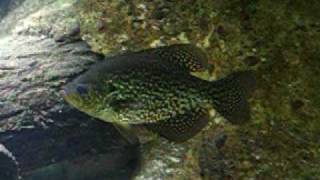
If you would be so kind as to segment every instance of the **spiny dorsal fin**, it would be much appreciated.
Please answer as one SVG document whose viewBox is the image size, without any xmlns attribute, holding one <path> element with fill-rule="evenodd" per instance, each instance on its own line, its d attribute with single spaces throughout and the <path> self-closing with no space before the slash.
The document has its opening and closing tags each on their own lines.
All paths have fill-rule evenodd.
<svg viewBox="0 0 320 180">
<path fill-rule="evenodd" d="M 155 54 L 160 57 L 161 61 L 163 61 L 171 64 L 176 65 L 180 68 L 184 69 L 190 72 L 199 72 L 207 70 L 208 66 L 208 61 L 206 53 L 201 49 L 193 45 L 189 44 L 175 44 L 175 45 L 160 47 L 151 50 Z"/>
<path fill-rule="evenodd" d="M 183 142 L 191 138 L 197 134 L 199 132 L 207 125 L 209 117 L 208 112 L 204 109 L 200 109 L 192 112 L 188 112 L 184 114 L 178 115 L 174 118 L 157 122 L 155 123 L 151 123 L 145 124 L 145 127 L 150 130 L 164 137 L 169 140 L 177 142 Z"/>
<path fill-rule="evenodd" d="M 91 67 L 84 75 L 80 76 L 82 78 L 77 78 L 77 81 L 81 81 L 84 79 L 91 79 L 91 81 L 95 81 L 100 77 L 107 73 L 123 72 L 123 73 L 135 71 L 140 71 L 144 68 L 148 68 L 149 70 L 156 71 L 163 73 L 170 73 L 179 71 L 194 72 L 199 72 L 207 70 L 209 66 L 207 60 L 207 55 L 199 48 L 190 44 L 177 44 L 175 45 L 167 46 L 150 49 L 147 49 L 135 52 L 129 52 L 119 55 L 106 58 L 106 60 L 98 62 Z"/>
</svg>

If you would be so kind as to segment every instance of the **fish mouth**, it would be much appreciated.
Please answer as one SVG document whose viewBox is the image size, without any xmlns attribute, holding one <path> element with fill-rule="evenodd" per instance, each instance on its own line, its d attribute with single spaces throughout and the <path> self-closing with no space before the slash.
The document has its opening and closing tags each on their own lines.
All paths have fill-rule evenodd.
<svg viewBox="0 0 320 180">
<path fill-rule="evenodd" d="M 64 89 L 60 90 L 60 93 L 65 100 L 69 99 L 67 98 L 73 96 L 77 94 L 76 91 L 68 89 L 69 88 L 62 88 Z"/>
<path fill-rule="evenodd" d="M 68 88 L 62 88 L 64 89 L 60 90 L 60 93 L 65 102 L 66 102 L 72 106 L 75 107 L 79 107 L 81 100 L 81 95 L 80 97 L 76 90 Z"/>
<path fill-rule="evenodd" d="M 61 92 L 60 93 L 61 95 L 64 100 L 65 101 L 70 104 L 72 105 L 74 104 L 73 101 L 74 98 L 72 98 L 76 96 L 76 93 L 74 92 L 68 91 L 70 90 L 63 89 L 59 91 Z"/>
<path fill-rule="evenodd" d="M 64 99 L 65 99 L 65 98 L 68 94 L 66 90 L 65 89 L 61 89 L 63 90 L 59 90 L 61 91 L 59 92 Z"/>
<path fill-rule="evenodd" d="M 60 89 L 60 93 L 62 97 L 65 102 L 73 107 L 78 109 L 82 109 L 83 107 L 83 98 L 80 96 L 79 95 L 77 91 L 73 89 L 65 88 L 61 90 Z"/>
</svg>

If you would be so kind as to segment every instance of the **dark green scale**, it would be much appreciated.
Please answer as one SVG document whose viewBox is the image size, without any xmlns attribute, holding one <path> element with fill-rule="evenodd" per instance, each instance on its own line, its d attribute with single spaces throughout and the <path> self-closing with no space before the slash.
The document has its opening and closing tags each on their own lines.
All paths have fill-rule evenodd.
<svg viewBox="0 0 320 180">
<path fill-rule="evenodd" d="M 115 95 L 113 100 L 110 102 L 115 110 L 127 117 L 127 118 L 130 123 L 153 122 L 161 120 L 155 117 L 144 119 L 140 116 L 144 114 L 153 113 L 160 109 L 163 116 L 170 116 L 171 119 L 173 114 L 175 114 L 178 110 L 183 111 L 189 111 L 199 105 L 207 103 L 209 98 L 205 96 L 205 90 L 207 83 L 187 74 L 185 76 L 189 78 L 181 78 L 185 75 L 176 73 L 176 77 L 173 81 L 172 75 L 164 73 L 156 73 L 155 69 L 152 74 L 147 72 L 143 73 L 140 72 L 136 73 L 131 73 L 130 76 L 125 76 L 119 79 L 115 79 L 111 76 L 107 78 L 112 79 L 112 83 L 107 84 L 106 86 L 112 86 L 119 87 L 118 92 L 119 96 Z M 141 115 L 136 113 L 137 110 L 143 111 Z M 126 111 L 123 110 L 124 107 L 127 107 Z M 203 86 L 203 89 L 198 88 Z M 175 87 L 181 87 L 179 89 Z M 135 80 L 130 80 L 131 79 L 137 79 Z"/>
<path fill-rule="evenodd" d="M 207 70 L 207 61 L 205 53 L 200 49 L 194 46 L 186 44 L 175 45 L 129 53 L 112 57 L 103 62 L 98 63 L 81 76 L 65 87 L 65 100 L 80 110 L 105 121 L 120 124 L 140 125 L 170 140 L 177 141 L 184 141 L 192 137 L 196 134 L 208 123 L 209 117 L 209 110 L 213 108 L 227 119 L 233 122 L 238 122 L 249 118 L 249 109 L 246 100 L 254 88 L 254 79 L 251 73 L 246 71 L 235 73 L 223 79 L 213 82 L 205 81 L 191 75 L 190 72 L 195 72 Z"/>
</svg>

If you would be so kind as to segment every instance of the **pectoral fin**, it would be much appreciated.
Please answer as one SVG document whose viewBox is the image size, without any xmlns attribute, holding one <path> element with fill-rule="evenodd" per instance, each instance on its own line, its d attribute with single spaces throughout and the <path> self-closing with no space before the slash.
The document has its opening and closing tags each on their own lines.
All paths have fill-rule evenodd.
<svg viewBox="0 0 320 180">
<path fill-rule="evenodd" d="M 130 125 L 124 124 L 119 124 L 115 123 L 113 124 L 114 126 L 123 137 L 131 144 L 137 144 L 139 143 L 139 139 L 138 138 L 130 128 Z"/>
<path fill-rule="evenodd" d="M 183 142 L 191 138 L 197 134 L 199 132 L 206 126 L 208 122 L 209 116 L 206 110 L 200 109 L 202 110 L 192 112 L 188 112 L 184 114 L 178 115 L 175 117 L 167 120 L 163 120 L 155 123 L 151 123 L 145 124 L 145 127 L 150 130 L 168 139 L 169 140 L 177 142 Z"/>
</svg>

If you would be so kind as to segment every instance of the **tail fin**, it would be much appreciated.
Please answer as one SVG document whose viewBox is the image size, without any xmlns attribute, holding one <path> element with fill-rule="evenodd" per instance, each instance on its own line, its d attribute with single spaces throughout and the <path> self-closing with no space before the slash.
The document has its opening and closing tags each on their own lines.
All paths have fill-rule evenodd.
<svg viewBox="0 0 320 180">
<path fill-rule="evenodd" d="M 250 119 L 250 109 L 247 100 L 253 93 L 256 87 L 256 81 L 252 71 L 242 71 L 233 73 L 225 78 L 214 82 L 211 90 L 211 94 L 213 97 L 214 106 L 217 111 L 220 114 L 229 121 L 233 123 L 237 124 L 241 123 Z"/>
</svg>

